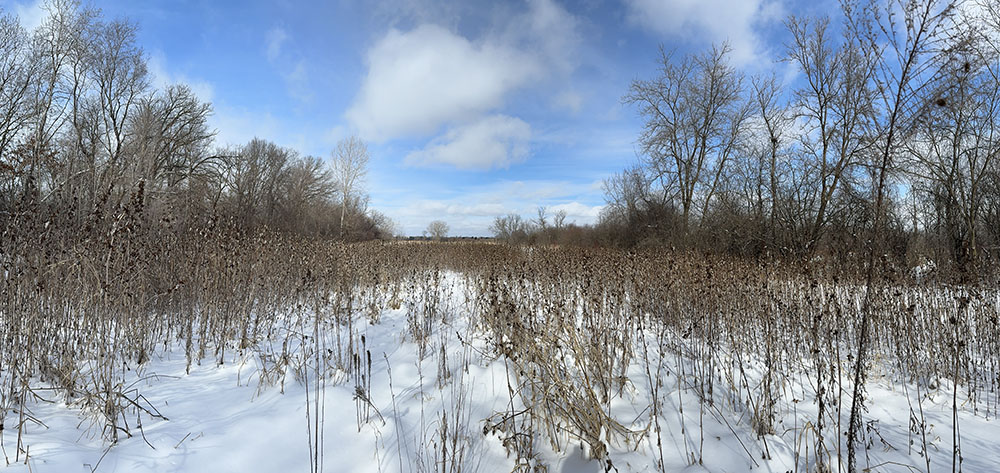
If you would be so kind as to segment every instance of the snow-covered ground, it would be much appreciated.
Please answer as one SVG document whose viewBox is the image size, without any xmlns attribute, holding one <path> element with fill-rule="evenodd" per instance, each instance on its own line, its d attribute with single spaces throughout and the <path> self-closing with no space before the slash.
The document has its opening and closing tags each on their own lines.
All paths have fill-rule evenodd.
<svg viewBox="0 0 1000 473">
<path fill-rule="evenodd" d="M 55 472 L 105 471 L 264 472 L 306 472 L 317 466 L 332 472 L 418 472 L 429 471 L 508 472 L 515 469 L 515 457 L 503 446 L 504 431 L 491 428 L 499 419 L 524 409 L 509 362 L 494 353 L 474 322 L 467 300 L 470 289 L 461 275 L 448 273 L 443 282 L 442 318 L 432 325 L 424 355 L 412 335 L 413 312 L 423 309 L 407 302 L 374 318 L 358 313 L 350 327 L 325 327 L 323 343 L 332 348 L 337 336 L 354 335 L 353 346 L 363 361 L 370 356 L 370 375 L 365 361 L 359 373 L 331 372 L 324 384 L 316 385 L 315 371 L 296 372 L 289 366 L 282 377 L 262 368 L 260 355 L 233 355 L 223 366 L 207 360 L 187 373 L 183 346 L 177 345 L 158 354 L 133 376 L 134 388 L 169 421 L 142 414 L 130 420 L 132 436 L 110 447 L 88 415 L 55 392 L 38 391 L 43 397 L 32 402 L 31 414 L 45 425 L 29 422 L 23 439 L 28 448 L 27 461 L 15 462 L 16 431 L 9 427 L 17 420 L 9 413 L 1 436 L 10 471 Z M 567 431 L 560 446 L 541 438 L 530 439 L 538 453 L 528 466 L 547 472 L 659 471 L 658 459 L 663 457 L 663 471 L 801 471 L 814 455 L 811 425 L 817 409 L 807 376 L 788 376 L 779 383 L 787 401 L 778 406 L 774 434 L 758 438 L 751 426 L 750 409 L 740 393 L 725 392 L 721 379 L 715 384 L 714 403 L 701 403 L 689 377 L 680 376 L 686 358 L 675 353 L 651 353 L 652 343 L 629 366 L 628 379 L 606 405 L 608 414 L 632 433 L 632 441 L 608 441 L 608 462 L 592 460 L 589 446 Z M 927 444 L 934 472 L 952 468 L 952 392 L 944 380 L 917 405 L 917 390 L 881 376 L 876 365 L 867 388 L 869 409 L 865 416 L 867 448 L 859 455 L 861 467 L 876 471 L 926 471 L 922 439 L 914 427 L 921 406 L 927 423 Z M 1000 471 L 997 421 L 965 403 L 960 408 L 962 467 L 967 472 Z M 653 420 L 650 399 L 654 387 L 661 399 L 658 423 Z M 309 338 L 289 353 L 312 360 Z M 308 334 L 309 320 L 289 317 L 289 324 Z M 835 442 L 828 442 L 833 469 L 837 471 Z M 311 451 L 317 432 L 322 441 L 321 455 Z M 849 404 L 840 407 L 845 431 Z M 318 430 L 312 421 L 321 418 Z"/>
</svg>

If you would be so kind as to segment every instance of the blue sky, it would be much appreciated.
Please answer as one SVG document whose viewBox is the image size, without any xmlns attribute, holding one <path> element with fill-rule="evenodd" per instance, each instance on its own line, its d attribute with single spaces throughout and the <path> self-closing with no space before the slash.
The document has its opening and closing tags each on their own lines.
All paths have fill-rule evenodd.
<svg viewBox="0 0 1000 473">
<path fill-rule="evenodd" d="M 734 47 L 733 60 L 749 73 L 772 70 L 790 80 L 794 76 L 780 60 L 786 15 L 822 13 L 836 8 L 836 3 L 794 7 L 786 0 L 584 0 L 576 2 L 537 0 L 502 2 L 457 1 L 447 3 L 419 0 L 303 2 L 277 1 L 97 1 L 106 17 L 128 17 L 139 25 L 139 42 L 147 54 L 155 85 L 186 82 L 204 99 L 213 102 L 217 144 L 240 144 L 258 136 L 310 155 L 327 157 L 339 139 L 356 133 L 369 143 L 371 159 L 367 183 L 371 206 L 394 219 L 406 234 L 420 234 L 431 220 L 448 221 L 454 235 L 485 235 L 494 216 L 511 211 L 533 216 L 537 205 L 568 211 L 568 221 L 594 223 L 603 203 L 600 181 L 636 160 L 635 141 L 642 123 L 633 108 L 620 103 L 632 79 L 654 77 L 659 44 L 684 54 L 728 39 Z M 41 1 L 0 0 L 0 5 L 30 26 L 41 21 Z"/>
</svg>

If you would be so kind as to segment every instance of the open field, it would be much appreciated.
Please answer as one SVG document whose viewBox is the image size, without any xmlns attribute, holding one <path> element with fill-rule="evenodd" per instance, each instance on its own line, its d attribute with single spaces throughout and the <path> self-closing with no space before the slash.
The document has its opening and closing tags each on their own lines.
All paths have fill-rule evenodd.
<svg viewBox="0 0 1000 473">
<path fill-rule="evenodd" d="M 371 472 L 376 473 L 769 472 L 787 473 L 1000 472 L 1000 0 L 756 0 L 486 1 L 482 0 L 181 2 L 165 0 L 0 0 L 0 467 L 19 472 Z"/>
<path fill-rule="evenodd" d="M 478 244 L 335 244 L 273 235 L 218 232 L 146 245 L 85 243 L 5 261 L 1 308 L 2 451 L 8 465 L 24 471 L 449 471 L 842 471 L 844 464 L 858 326 L 866 290 L 847 274 L 835 276 L 806 267 L 765 266 L 694 254 Z M 1000 402 L 1000 332 L 997 289 L 918 284 L 901 277 L 878 284 L 870 310 L 872 329 L 859 464 L 874 471 L 938 471 L 960 466 L 968 472 L 1000 469 L 993 439 Z"/>
</svg>

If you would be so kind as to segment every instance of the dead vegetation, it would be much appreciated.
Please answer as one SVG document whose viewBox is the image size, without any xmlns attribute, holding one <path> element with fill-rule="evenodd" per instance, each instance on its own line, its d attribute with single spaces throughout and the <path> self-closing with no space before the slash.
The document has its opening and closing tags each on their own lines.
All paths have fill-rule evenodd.
<svg viewBox="0 0 1000 473">
<path fill-rule="evenodd" d="M 167 350 L 183 350 L 190 365 L 255 360 L 261 387 L 285 385 L 287 372 L 310 388 L 311 443 L 323 437 L 323 391 L 328 382 L 354 384 L 358 425 L 385 424 L 389 411 L 372 400 L 372 385 L 385 376 L 372 371 L 372 354 L 357 324 L 360 316 L 375 325 L 385 310 L 407 308 L 407 338 L 438 365 L 436 385 L 457 400 L 453 410 L 426 414 L 436 427 L 422 430 L 437 446 L 426 453 L 426 463 L 458 471 L 474 460 L 473 441 L 500 441 L 521 471 L 546 471 L 537 453 L 543 445 L 558 453 L 581 443 L 590 456 L 614 467 L 609 450 L 649 448 L 662 469 L 661 420 L 678 415 L 690 464 L 704 460 L 705 419 L 720 419 L 723 411 L 745 413 L 736 422 L 751 425 L 758 439 L 743 446 L 750 459 L 767 458 L 770 435 L 788 435 L 780 420 L 794 418 L 802 466 L 808 470 L 837 471 L 843 466 L 854 351 L 865 290 L 860 274 L 830 273 L 826 266 L 762 264 L 692 253 L 454 243 L 411 245 L 388 242 L 344 244 L 266 231 L 250 232 L 222 219 L 184 228 L 144 219 L 141 208 L 122 206 L 105 229 L 71 232 L 57 218 L 12 220 L 3 228 L 0 290 L 0 410 L 5 426 L 2 434 L 7 462 L 23 461 L 30 451 L 19 435 L 27 425 L 44 423 L 31 412 L 37 402 L 61 399 L 89 414 L 94 432 L 111 442 L 140 434 L 144 419 L 169 417 L 145 400 L 134 381 L 147 362 Z M 997 415 L 1000 378 L 1000 295 L 995 287 L 955 287 L 919 284 L 902 273 L 879 284 L 871 298 L 870 380 L 889 380 L 907 387 L 912 407 L 912 432 L 921 455 L 930 455 L 922 409 L 928 393 L 951 384 L 953 401 L 991 419 Z M 507 368 L 508 408 L 486 419 L 470 419 L 461 385 L 474 353 L 482 360 L 501 360 Z M 441 329 L 459 318 L 467 319 L 464 354 L 447 353 Z M 638 419 L 624 419 L 614 413 L 615 401 L 649 402 Z M 876 425 L 860 433 L 865 444 L 880 441 Z M 461 285 L 443 283 L 447 273 L 464 281 Z M 799 412 L 806 404 L 814 406 L 805 422 Z M 315 449 L 316 465 L 321 465 L 322 449 Z M 810 389 L 796 392 L 793 379 Z"/>
</svg>

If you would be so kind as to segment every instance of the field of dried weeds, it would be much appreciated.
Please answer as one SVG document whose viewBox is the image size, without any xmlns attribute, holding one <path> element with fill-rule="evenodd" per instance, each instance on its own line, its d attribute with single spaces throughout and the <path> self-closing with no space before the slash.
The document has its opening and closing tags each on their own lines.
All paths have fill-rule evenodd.
<svg viewBox="0 0 1000 473">
<path fill-rule="evenodd" d="M 858 466 L 876 471 L 931 471 L 954 466 L 977 471 L 996 469 L 1000 461 L 989 445 L 1000 403 L 1000 331 L 997 288 L 921 284 L 902 277 L 880 281 L 866 306 L 866 288 L 847 272 L 832 273 L 824 266 L 760 264 L 689 253 L 459 243 L 411 244 L 384 242 L 345 245 L 218 226 L 195 233 L 146 235 L 124 223 L 101 241 L 53 235 L 39 242 L 6 241 L 0 303 L 0 441 L 7 464 L 38 471 L 87 468 L 180 471 L 204 467 L 237 468 L 220 458 L 266 458 L 313 471 L 675 471 L 693 466 L 706 471 L 846 471 L 846 439 L 861 312 L 872 320 Z M 263 421 L 264 446 L 240 438 L 234 428 Z"/>
</svg>

